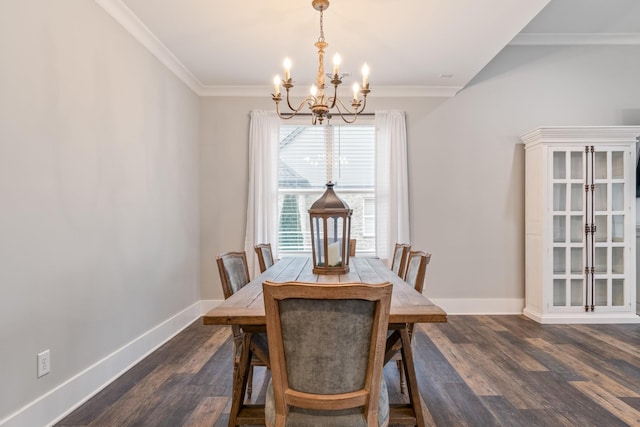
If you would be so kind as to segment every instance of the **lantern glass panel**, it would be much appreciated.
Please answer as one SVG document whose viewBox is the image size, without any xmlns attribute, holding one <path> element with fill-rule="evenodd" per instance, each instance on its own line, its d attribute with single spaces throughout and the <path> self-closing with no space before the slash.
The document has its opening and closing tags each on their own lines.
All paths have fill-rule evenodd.
<svg viewBox="0 0 640 427">
<path fill-rule="evenodd" d="M 342 249 L 342 240 L 344 225 L 344 218 L 340 217 L 329 217 L 327 220 L 327 225 L 328 253 L 327 258 L 329 267 L 342 266 L 342 256 L 343 258 Z"/>
<path fill-rule="evenodd" d="M 324 254 L 324 238 L 325 234 L 324 225 L 324 218 L 320 217 L 312 217 L 313 225 L 313 240 L 312 244 L 314 245 L 316 261 L 316 265 L 325 266 L 326 262 Z"/>
</svg>

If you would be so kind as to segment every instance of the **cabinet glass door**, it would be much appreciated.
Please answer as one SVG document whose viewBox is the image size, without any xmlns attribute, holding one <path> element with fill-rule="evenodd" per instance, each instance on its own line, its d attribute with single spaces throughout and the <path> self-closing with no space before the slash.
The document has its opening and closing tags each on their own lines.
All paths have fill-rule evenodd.
<svg viewBox="0 0 640 427">
<path fill-rule="evenodd" d="M 584 307 L 585 289 L 584 271 L 586 254 L 585 249 L 585 157 L 584 148 L 577 148 L 569 150 L 564 149 L 552 152 L 553 173 L 552 178 L 552 234 L 553 254 L 552 307 L 560 309 L 573 308 L 577 311 Z"/>
<path fill-rule="evenodd" d="M 625 289 L 625 269 L 630 268 L 626 264 L 627 245 L 632 242 L 625 242 L 625 225 L 628 219 L 625 207 L 629 202 L 626 198 L 628 190 L 625 181 L 625 153 L 624 149 L 597 147 L 594 156 L 594 210 L 596 230 L 595 235 L 595 275 L 594 298 L 595 310 L 609 310 L 614 311 L 622 309 L 626 300 Z"/>
</svg>

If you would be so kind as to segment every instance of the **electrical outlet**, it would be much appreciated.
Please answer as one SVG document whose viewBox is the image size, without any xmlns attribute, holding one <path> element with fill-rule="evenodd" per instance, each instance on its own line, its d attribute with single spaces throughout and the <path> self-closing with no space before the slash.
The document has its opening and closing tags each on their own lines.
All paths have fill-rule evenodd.
<svg viewBox="0 0 640 427">
<path fill-rule="evenodd" d="M 50 350 L 45 350 L 37 355 L 37 377 L 39 378 L 49 373 L 50 371 Z"/>
</svg>

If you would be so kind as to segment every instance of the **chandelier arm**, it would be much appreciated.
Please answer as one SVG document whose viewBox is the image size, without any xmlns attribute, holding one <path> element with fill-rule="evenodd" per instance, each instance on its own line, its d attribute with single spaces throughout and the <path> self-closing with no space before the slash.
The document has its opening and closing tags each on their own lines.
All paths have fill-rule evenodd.
<svg viewBox="0 0 640 427">
<path fill-rule="evenodd" d="M 289 95 L 287 92 L 287 102 L 290 112 L 281 113 L 279 109 L 279 102 L 276 102 L 276 110 L 278 117 L 287 120 L 297 115 L 303 107 L 306 101 L 307 103 L 312 96 L 308 96 L 304 99 L 303 99 L 298 108 L 293 109 L 289 101 Z"/>
<path fill-rule="evenodd" d="M 287 90 L 287 107 L 292 111 L 294 116 L 301 110 L 305 103 L 305 102 L 311 105 L 315 102 L 315 98 L 311 95 L 309 95 L 299 103 L 298 108 L 294 108 L 291 106 L 291 102 L 289 99 L 289 90 Z"/>
<path fill-rule="evenodd" d="M 337 110 L 339 115 L 345 123 L 350 124 L 354 123 L 357 119 L 358 117 L 358 113 L 353 113 L 343 114 L 343 113 L 338 107 Z M 352 116 L 352 119 L 347 118 Z"/>
<path fill-rule="evenodd" d="M 352 111 L 343 103 L 341 99 L 338 98 L 334 100 L 335 107 L 341 116 L 347 114 L 351 116 L 357 116 L 365 110 L 367 97 L 365 96 L 361 106 L 359 102 L 354 107 L 352 103 L 353 110 Z M 346 111 L 343 112 L 340 107 Z"/>
<path fill-rule="evenodd" d="M 339 84 L 334 83 L 333 86 L 334 86 L 334 90 L 333 99 L 330 107 L 328 108 L 331 109 L 332 109 L 336 107 L 336 102 L 338 99 L 337 91 L 338 85 Z M 331 100 L 331 98 L 328 99 Z M 333 81 L 332 82 L 333 84 Z"/>
<path fill-rule="evenodd" d="M 290 101 L 290 94 L 289 89 L 287 89 L 286 100 L 288 108 L 296 113 L 298 113 L 305 103 L 305 102 L 310 101 L 311 95 L 309 95 L 305 98 L 302 101 L 299 105 L 298 108 L 293 108 Z"/>
<path fill-rule="evenodd" d="M 279 118 L 286 120 L 290 119 L 295 116 L 296 116 L 297 112 L 294 112 L 287 116 L 287 115 L 282 114 L 279 110 L 279 104 L 276 104 L 276 112 Z"/>
</svg>

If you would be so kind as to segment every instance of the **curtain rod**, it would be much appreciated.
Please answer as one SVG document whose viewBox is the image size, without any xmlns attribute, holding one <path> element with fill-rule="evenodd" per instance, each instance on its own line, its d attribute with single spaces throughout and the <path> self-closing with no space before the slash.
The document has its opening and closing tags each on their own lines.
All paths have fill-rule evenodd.
<svg viewBox="0 0 640 427">
<path fill-rule="evenodd" d="M 374 113 L 361 113 L 357 115 L 360 116 L 373 116 L 376 114 Z M 296 116 L 310 116 L 313 114 L 311 113 L 297 113 Z M 339 113 L 332 116 L 339 117 L 340 117 Z M 351 114 L 350 116 L 352 116 Z"/>
</svg>

